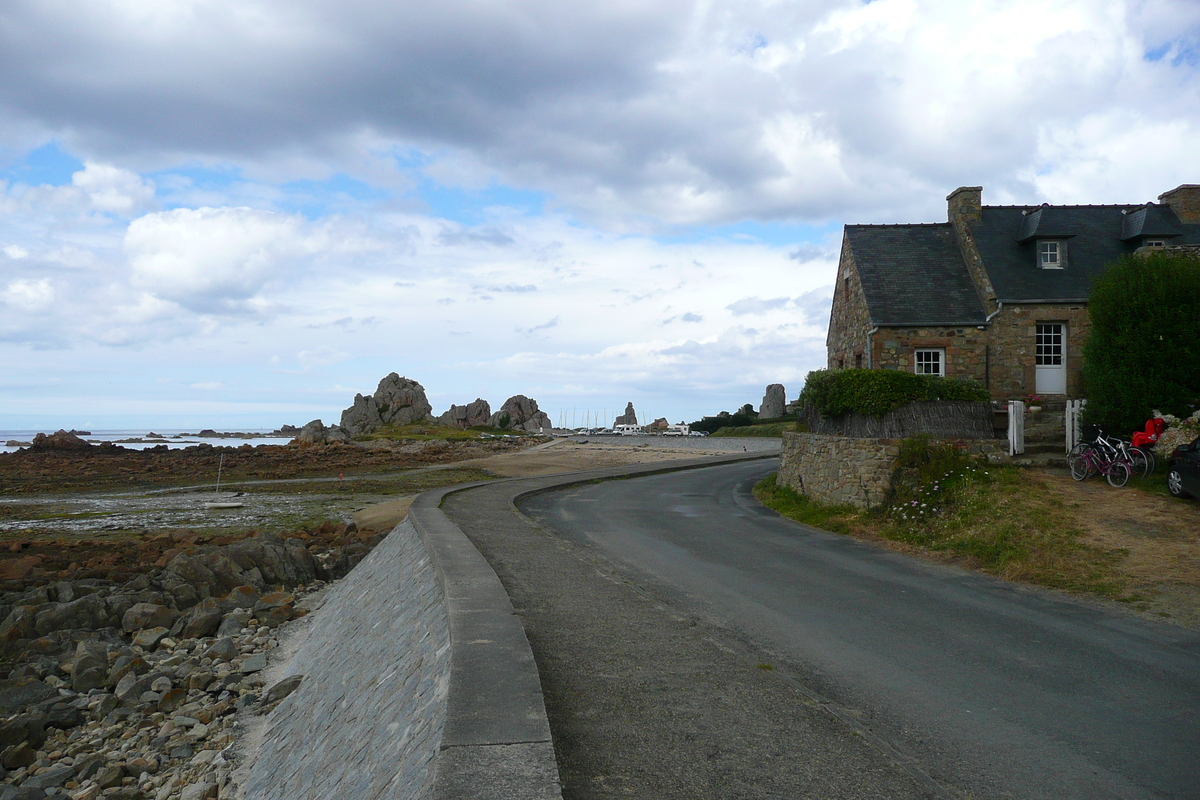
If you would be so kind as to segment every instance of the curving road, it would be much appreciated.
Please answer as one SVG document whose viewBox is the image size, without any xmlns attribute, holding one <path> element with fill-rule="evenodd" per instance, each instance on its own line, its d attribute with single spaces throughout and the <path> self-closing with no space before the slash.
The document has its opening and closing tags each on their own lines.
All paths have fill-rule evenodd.
<svg viewBox="0 0 1200 800">
<path fill-rule="evenodd" d="M 843 731 L 861 734 L 891 763 L 905 770 L 922 796 L 990 798 L 1200 798 L 1200 635 L 1175 627 L 1146 622 L 1103 607 L 902 556 L 864 543 L 790 522 L 761 507 L 749 493 L 754 483 L 776 467 L 771 460 L 586 485 L 528 497 L 518 503 L 524 513 L 603 567 L 609 575 L 677 613 L 699 620 L 709 637 L 760 662 L 763 670 L 830 712 Z M 529 634 L 546 684 L 555 686 L 556 655 L 538 648 L 554 639 L 532 627 Z M 484 551 L 512 591 L 521 591 L 518 557 Z M 556 702 L 562 727 L 572 718 L 569 691 L 559 702 L 548 694 L 553 726 Z M 726 787 L 709 796 L 776 796 L 741 787 Z M 894 796 L 864 787 L 861 797 Z"/>
</svg>

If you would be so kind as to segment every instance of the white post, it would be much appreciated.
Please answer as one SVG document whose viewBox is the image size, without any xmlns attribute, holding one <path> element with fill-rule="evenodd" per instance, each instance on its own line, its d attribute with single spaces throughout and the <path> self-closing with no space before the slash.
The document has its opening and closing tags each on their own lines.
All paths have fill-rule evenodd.
<svg viewBox="0 0 1200 800">
<path fill-rule="evenodd" d="M 1066 433 L 1066 447 L 1068 454 L 1082 438 L 1082 431 L 1080 422 L 1083 409 L 1087 402 L 1084 398 L 1076 400 L 1068 400 L 1066 408 L 1066 417 L 1065 421 Z"/>
<path fill-rule="evenodd" d="M 1017 400 L 1008 401 L 1008 428 L 1009 450 L 1010 456 L 1024 453 L 1025 449 L 1024 436 L 1024 424 L 1025 402 Z"/>
</svg>

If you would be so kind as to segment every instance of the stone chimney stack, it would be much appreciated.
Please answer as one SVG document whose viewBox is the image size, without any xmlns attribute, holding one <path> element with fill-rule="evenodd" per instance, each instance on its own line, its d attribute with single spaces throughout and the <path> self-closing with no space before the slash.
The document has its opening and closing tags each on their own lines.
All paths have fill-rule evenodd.
<svg viewBox="0 0 1200 800">
<path fill-rule="evenodd" d="M 948 221 L 952 223 L 960 222 L 981 222 L 982 194 L 983 186 L 975 187 L 959 187 L 947 196 L 948 206 Z"/>
<path fill-rule="evenodd" d="M 1200 185 L 1194 184 L 1183 184 L 1159 196 L 1159 202 L 1169 205 L 1183 224 L 1200 224 Z"/>
</svg>

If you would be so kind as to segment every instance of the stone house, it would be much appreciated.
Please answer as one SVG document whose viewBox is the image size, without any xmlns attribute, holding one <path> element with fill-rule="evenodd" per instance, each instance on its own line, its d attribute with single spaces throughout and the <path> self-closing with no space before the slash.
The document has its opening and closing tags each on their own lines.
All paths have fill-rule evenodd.
<svg viewBox="0 0 1200 800">
<path fill-rule="evenodd" d="M 948 196 L 948 222 L 928 224 L 845 225 L 827 342 L 828 368 L 901 369 L 918 373 L 968 377 L 985 385 L 996 400 L 1032 394 L 1080 397 L 1080 354 L 1089 329 L 1087 302 L 1092 280 L 1120 256 L 1147 248 L 1200 248 L 1200 185 L 1182 185 L 1143 205 L 1019 206 L 983 206 L 982 187 L 960 187 Z"/>
</svg>

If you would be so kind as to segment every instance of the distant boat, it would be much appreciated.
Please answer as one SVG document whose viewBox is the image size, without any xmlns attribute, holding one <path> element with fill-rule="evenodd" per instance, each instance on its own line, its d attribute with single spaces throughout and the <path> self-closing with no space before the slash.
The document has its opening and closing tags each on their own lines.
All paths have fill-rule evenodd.
<svg viewBox="0 0 1200 800">
<path fill-rule="evenodd" d="M 204 504 L 205 508 L 212 510 L 232 509 L 244 507 L 244 503 L 237 501 L 223 501 L 215 499 Z M 222 453 L 219 463 L 216 487 L 214 494 L 215 498 L 219 497 L 220 493 L 220 483 L 224 456 Z M 238 492 L 235 497 L 241 495 Z"/>
</svg>

